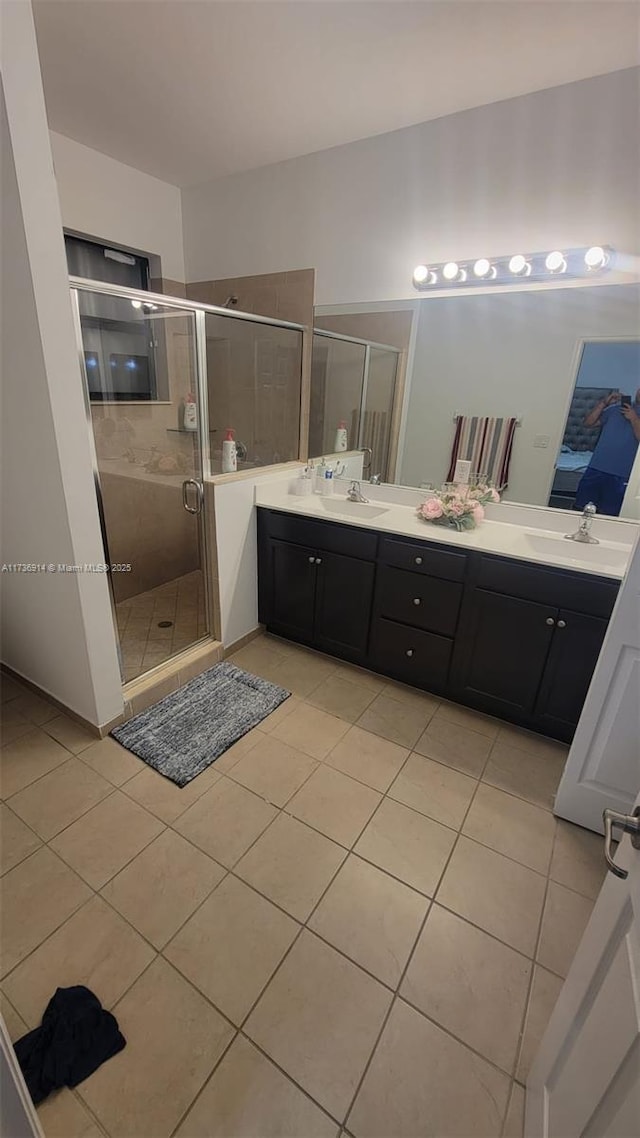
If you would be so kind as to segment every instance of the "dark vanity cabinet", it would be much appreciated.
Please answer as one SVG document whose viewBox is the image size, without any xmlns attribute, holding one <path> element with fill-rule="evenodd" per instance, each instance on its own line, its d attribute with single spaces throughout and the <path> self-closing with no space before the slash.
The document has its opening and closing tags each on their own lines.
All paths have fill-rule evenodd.
<svg viewBox="0 0 640 1138">
<path fill-rule="evenodd" d="M 573 736 L 619 587 L 619 581 L 453 547 L 440 542 L 418 541 L 334 522 L 258 508 L 259 579 L 259 618 L 270 631 L 540 732 L 568 741 Z"/>
<path fill-rule="evenodd" d="M 374 585 L 377 536 L 371 532 L 260 509 L 258 523 L 259 559 L 259 618 L 276 634 L 301 641 L 355 662 L 363 662 L 367 659 Z"/>
<path fill-rule="evenodd" d="M 467 554 L 412 542 L 398 537 L 380 537 L 371 649 L 371 661 L 374 668 L 441 694 L 447 689 L 451 658 L 462 598 L 467 565 Z"/>
<path fill-rule="evenodd" d="M 559 738 L 571 739 L 579 717 L 620 585 L 614 580 L 489 555 L 475 555 L 472 559 L 451 672 L 451 687 L 456 699 Z"/>
</svg>

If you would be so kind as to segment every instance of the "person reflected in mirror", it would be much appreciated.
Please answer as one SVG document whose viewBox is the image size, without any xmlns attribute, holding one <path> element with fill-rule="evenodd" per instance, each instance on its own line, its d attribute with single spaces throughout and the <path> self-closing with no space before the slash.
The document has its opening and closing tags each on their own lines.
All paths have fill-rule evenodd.
<svg viewBox="0 0 640 1138">
<path fill-rule="evenodd" d="M 573 509 L 582 511 L 587 503 L 593 502 L 600 513 L 615 516 L 619 515 L 640 440 L 640 386 L 633 397 L 622 395 L 617 389 L 602 399 L 588 412 L 583 421 L 586 427 L 601 427 L 600 433 L 589 464 L 578 485 Z"/>
</svg>

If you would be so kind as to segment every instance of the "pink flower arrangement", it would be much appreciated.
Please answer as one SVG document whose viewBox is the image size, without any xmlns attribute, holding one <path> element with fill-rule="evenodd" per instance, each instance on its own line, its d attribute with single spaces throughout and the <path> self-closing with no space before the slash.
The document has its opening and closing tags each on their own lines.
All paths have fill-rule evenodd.
<svg viewBox="0 0 640 1138">
<path fill-rule="evenodd" d="M 423 502 L 418 508 L 418 516 L 426 521 L 461 531 L 473 529 L 485 518 L 484 506 L 488 503 L 501 501 L 497 490 L 483 483 L 477 483 L 469 486 L 455 485 L 446 485 Z"/>
</svg>

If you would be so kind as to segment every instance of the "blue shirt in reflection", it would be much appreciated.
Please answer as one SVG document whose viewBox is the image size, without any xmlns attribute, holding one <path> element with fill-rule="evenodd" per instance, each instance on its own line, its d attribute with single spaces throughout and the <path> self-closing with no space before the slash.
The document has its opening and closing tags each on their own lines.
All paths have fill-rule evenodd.
<svg viewBox="0 0 640 1138">
<path fill-rule="evenodd" d="M 627 481 L 635 459 L 638 443 L 631 424 L 623 415 L 620 404 L 616 403 L 605 408 L 600 415 L 601 431 L 590 462 L 590 469 L 618 476 Z M 633 406 L 636 414 L 640 414 L 640 403 L 636 402 Z"/>
</svg>

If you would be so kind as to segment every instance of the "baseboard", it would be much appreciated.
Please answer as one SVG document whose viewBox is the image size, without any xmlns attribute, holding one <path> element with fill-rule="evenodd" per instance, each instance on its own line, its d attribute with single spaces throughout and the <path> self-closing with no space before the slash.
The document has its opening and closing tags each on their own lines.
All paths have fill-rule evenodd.
<svg viewBox="0 0 640 1138">
<path fill-rule="evenodd" d="M 250 643 L 264 632 L 264 625 L 259 625 L 258 627 L 228 646 L 224 647 L 224 657 L 225 659 Z"/>
<path fill-rule="evenodd" d="M 102 736 L 102 729 L 79 714 L 47 691 L 28 679 L 5 663 L 0 663 L 0 675 L 3 674 L 40 698 L 45 700 L 57 708 L 60 712 L 76 722 L 99 740 Z"/>
</svg>

